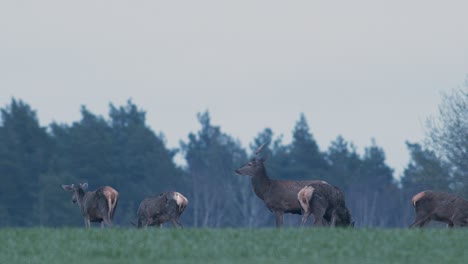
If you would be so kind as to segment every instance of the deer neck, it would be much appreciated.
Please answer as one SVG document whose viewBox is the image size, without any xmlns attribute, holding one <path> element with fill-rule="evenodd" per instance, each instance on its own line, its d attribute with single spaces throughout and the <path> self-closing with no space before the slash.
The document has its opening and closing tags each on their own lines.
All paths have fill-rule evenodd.
<svg viewBox="0 0 468 264">
<path fill-rule="evenodd" d="M 84 214 L 84 203 L 85 197 L 87 193 L 88 192 L 86 192 L 82 190 L 78 191 L 78 197 L 77 201 L 82 213 Z"/>
<path fill-rule="evenodd" d="M 255 192 L 257 196 L 263 200 L 265 195 L 269 188 L 270 187 L 271 179 L 267 176 L 265 168 L 263 167 L 259 172 L 251 178 L 251 181 Z"/>
</svg>

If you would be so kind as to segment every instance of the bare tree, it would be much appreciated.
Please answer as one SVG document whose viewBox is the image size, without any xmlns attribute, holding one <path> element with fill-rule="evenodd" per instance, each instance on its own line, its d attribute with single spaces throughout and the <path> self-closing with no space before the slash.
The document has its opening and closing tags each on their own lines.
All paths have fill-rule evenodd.
<svg viewBox="0 0 468 264">
<path fill-rule="evenodd" d="M 270 222 L 268 215 L 269 211 L 253 192 L 249 179 L 245 177 L 236 177 L 233 183 L 228 186 L 226 190 L 229 192 L 229 196 L 231 197 L 230 201 L 233 210 L 235 210 L 238 216 L 237 218 L 239 222 L 237 224 L 240 226 L 254 227 L 265 226 Z"/>
<path fill-rule="evenodd" d="M 433 147 L 438 154 L 452 166 L 452 171 L 454 183 L 452 187 L 456 191 L 468 194 L 468 105 L 468 78 L 463 88 L 453 90 L 451 93 L 444 94 L 439 109 L 438 116 L 428 119 L 427 123 L 429 144 Z"/>
<path fill-rule="evenodd" d="M 239 195 L 230 191 L 237 176 L 233 175 L 233 170 L 244 160 L 246 155 L 239 142 L 221 131 L 220 127 L 211 124 L 208 112 L 197 115 L 201 125 L 200 131 L 196 134 L 190 133 L 188 143 L 181 142 L 181 146 L 188 164 L 188 174 L 192 183 L 191 203 L 191 207 L 193 214 L 193 224 L 197 227 L 217 227 L 238 224 L 238 211 L 232 209 L 232 200 Z"/>
</svg>

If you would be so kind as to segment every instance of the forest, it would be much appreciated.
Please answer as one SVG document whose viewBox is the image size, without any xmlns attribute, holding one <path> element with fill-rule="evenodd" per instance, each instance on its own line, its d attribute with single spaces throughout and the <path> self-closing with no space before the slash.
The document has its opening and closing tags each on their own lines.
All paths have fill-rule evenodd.
<svg viewBox="0 0 468 264">
<path fill-rule="evenodd" d="M 220 126 L 212 124 L 209 112 L 198 113 L 199 130 L 189 134 L 186 139 L 181 139 L 179 149 L 167 148 L 163 133 L 156 133 L 146 124 L 145 111 L 130 100 L 123 106 L 109 105 L 108 116 L 96 115 L 83 106 L 81 110 L 81 119 L 70 124 L 54 123 L 41 127 L 35 109 L 20 99 L 12 98 L 9 104 L 0 109 L 0 216 L 0 227 L 11 226 L 25 227 L 38 226 L 84 226 L 79 208 L 71 203 L 69 194 L 61 188 L 61 184 L 88 182 L 91 190 L 106 185 L 114 187 L 121 194 L 113 223 L 120 226 L 130 226 L 135 217 L 139 203 L 144 197 L 175 189 L 189 198 L 189 205 L 180 220 L 186 227 L 274 227 L 274 216 L 253 192 L 249 177 L 237 175 L 234 170 L 249 160 L 259 145 L 266 143 L 261 155 L 268 158 L 266 165 L 269 176 L 278 179 L 318 179 L 326 181 L 343 190 L 354 221 L 358 227 L 406 227 L 414 218 L 414 210 L 409 199 L 417 192 L 428 189 L 446 191 L 468 198 L 468 90 L 460 89 L 444 95 L 439 106 L 439 116 L 427 119 L 427 137 L 419 142 L 406 142 L 410 158 L 401 178 L 395 176 L 394 169 L 387 165 L 384 149 L 374 142 L 365 148 L 362 154 L 358 153 L 354 144 L 341 134 L 324 149 L 320 149 L 304 115 L 300 115 L 292 130 L 292 142 L 287 144 L 269 128 L 259 131 L 246 150 L 235 137 L 224 132 Z M 288 215 L 286 225 L 297 226 L 300 222 L 300 217 Z M 179 153 L 184 157 L 186 165 L 177 164 L 173 158 Z"/>
</svg>

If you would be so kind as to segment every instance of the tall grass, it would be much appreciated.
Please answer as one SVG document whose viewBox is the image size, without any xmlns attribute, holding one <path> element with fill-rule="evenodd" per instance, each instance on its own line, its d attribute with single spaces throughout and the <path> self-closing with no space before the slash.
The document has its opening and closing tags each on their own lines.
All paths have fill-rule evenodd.
<svg viewBox="0 0 468 264">
<path fill-rule="evenodd" d="M 428 229 L 419 230 L 397 229 L 345 229 L 311 228 L 263 229 L 185 229 L 181 230 L 167 229 L 160 230 L 154 229 L 141 230 L 120 228 L 106 229 L 66 229 L 36 228 L 28 229 L 6 228 L 0 230 L 0 263 L 46 263 L 50 264 L 97 263 L 128 263 L 132 264 L 145 263 L 297 263 L 468 263 L 468 230 Z"/>
</svg>

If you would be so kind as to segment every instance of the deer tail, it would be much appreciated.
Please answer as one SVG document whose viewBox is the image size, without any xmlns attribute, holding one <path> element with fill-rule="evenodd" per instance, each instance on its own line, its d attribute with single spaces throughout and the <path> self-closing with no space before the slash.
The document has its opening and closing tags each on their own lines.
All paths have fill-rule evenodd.
<svg viewBox="0 0 468 264">
<path fill-rule="evenodd" d="M 117 209 L 118 199 L 118 193 L 114 198 L 112 202 L 111 200 L 112 204 L 112 207 L 111 220 L 113 219 L 115 213 L 116 207 Z"/>
<path fill-rule="evenodd" d="M 108 212 L 108 220 L 112 222 L 114 215 L 116 207 L 118 200 L 118 193 L 108 192 L 106 196 L 107 203 L 108 209 L 107 214 Z"/>
<path fill-rule="evenodd" d="M 311 199 L 315 190 L 316 189 L 309 185 L 309 186 L 304 187 L 301 191 L 300 190 L 297 197 L 300 204 L 304 212 L 309 212 L 309 202 Z"/>
<path fill-rule="evenodd" d="M 425 192 L 421 192 L 417 194 L 412 197 L 412 203 L 414 207 L 416 207 L 416 203 L 420 200 L 425 196 Z"/>
</svg>

